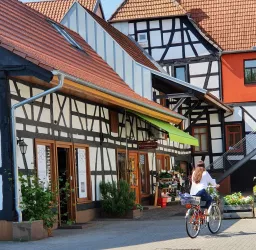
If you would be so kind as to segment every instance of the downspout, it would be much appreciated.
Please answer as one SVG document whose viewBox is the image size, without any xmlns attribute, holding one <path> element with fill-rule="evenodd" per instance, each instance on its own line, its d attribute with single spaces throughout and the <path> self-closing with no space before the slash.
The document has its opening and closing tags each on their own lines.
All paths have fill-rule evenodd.
<svg viewBox="0 0 256 250">
<path fill-rule="evenodd" d="M 55 92 L 62 88 L 62 87 L 64 83 L 64 75 L 63 75 L 59 73 L 53 72 L 54 75 L 58 75 L 59 81 L 58 85 L 41 93 L 13 105 L 11 109 L 11 121 L 12 139 L 12 143 L 13 163 L 14 180 L 15 198 L 15 208 L 18 215 L 18 222 L 22 222 L 22 213 L 20 209 L 19 198 L 18 176 L 17 158 L 16 149 L 16 123 L 15 110 L 20 107 L 32 102 L 35 100 Z"/>
</svg>

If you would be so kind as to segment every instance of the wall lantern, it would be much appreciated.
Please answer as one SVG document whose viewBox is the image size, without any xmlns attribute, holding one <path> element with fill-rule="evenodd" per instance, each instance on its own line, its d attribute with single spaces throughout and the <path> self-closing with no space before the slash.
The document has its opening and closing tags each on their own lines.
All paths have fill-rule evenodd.
<svg viewBox="0 0 256 250">
<path fill-rule="evenodd" d="M 17 142 L 18 146 L 19 144 L 20 150 L 22 155 L 25 155 L 27 150 L 27 146 L 28 146 L 24 141 L 24 139 L 18 139 Z"/>
</svg>

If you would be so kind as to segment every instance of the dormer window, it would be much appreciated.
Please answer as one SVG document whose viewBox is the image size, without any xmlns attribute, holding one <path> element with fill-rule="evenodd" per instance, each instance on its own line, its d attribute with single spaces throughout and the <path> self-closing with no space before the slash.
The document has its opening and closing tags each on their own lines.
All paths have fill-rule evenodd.
<svg viewBox="0 0 256 250">
<path fill-rule="evenodd" d="M 72 37 L 64 28 L 58 25 L 58 24 L 51 21 L 50 22 L 55 29 L 63 36 L 66 40 L 67 41 L 73 46 L 80 50 L 84 50 L 82 48 Z"/>
</svg>

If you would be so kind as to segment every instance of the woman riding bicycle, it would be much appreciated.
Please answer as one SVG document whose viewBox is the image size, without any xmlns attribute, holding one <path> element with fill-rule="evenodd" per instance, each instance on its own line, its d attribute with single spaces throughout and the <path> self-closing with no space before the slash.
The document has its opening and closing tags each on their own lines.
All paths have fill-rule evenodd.
<svg viewBox="0 0 256 250">
<path fill-rule="evenodd" d="M 190 192 L 190 195 L 197 196 L 201 197 L 202 201 L 204 201 L 206 202 L 206 206 L 205 214 L 207 214 L 207 212 L 212 202 L 212 197 L 208 194 L 206 190 L 209 185 L 209 184 L 216 187 L 217 189 L 219 186 L 220 185 L 216 185 L 216 181 L 215 180 L 211 178 L 210 174 L 206 171 L 204 162 L 203 161 L 199 161 L 193 172 L 192 177 L 192 184 Z"/>
</svg>

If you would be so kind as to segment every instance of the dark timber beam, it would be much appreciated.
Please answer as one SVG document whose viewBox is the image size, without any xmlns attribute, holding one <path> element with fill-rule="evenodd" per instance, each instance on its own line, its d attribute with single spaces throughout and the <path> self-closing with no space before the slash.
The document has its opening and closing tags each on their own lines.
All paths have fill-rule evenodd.
<svg viewBox="0 0 256 250">
<path fill-rule="evenodd" d="M 2 210 L 0 210 L 0 220 L 13 221 L 13 210 L 14 200 L 12 186 L 12 182 L 10 181 L 12 177 L 12 159 L 11 148 L 12 144 L 11 140 L 10 119 L 10 113 L 11 115 L 10 108 L 11 104 L 9 83 L 5 72 L 0 70 L 0 149 L 1 147 L 0 154 L 0 173 L 2 180 L 2 193 L 3 197 L 0 196 L 0 202 L 2 205 Z"/>
<path fill-rule="evenodd" d="M 168 98 L 173 99 L 188 98 L 194 97 L 194 95 L 190 93 L 175 93 L 177 94 L 173 94 L 157 95 L 153 95 L 155 100 L 164 98 L 166 99 Z"/>
<path fill-rule="evenodd" d="M 184 103 L 187 98 L 185 97 L 183 98 L 181 98 L 176 104 L 172 110 L 175 111 L 177 111 L 180 106 Z"/>
<path fill-rule="evenodd" d="M 187 132 L 188 132 L 191 127 L 195 125 L 200 118 L 205 114 L 206 114 L 206 113 L 208 109 L 207 106 L 197 117 L 194 121 L 195 122 L 193 122 L 188 126 L 190 127 L 186 127 L 188 128 L 184 131 Z"/>
</svg>

